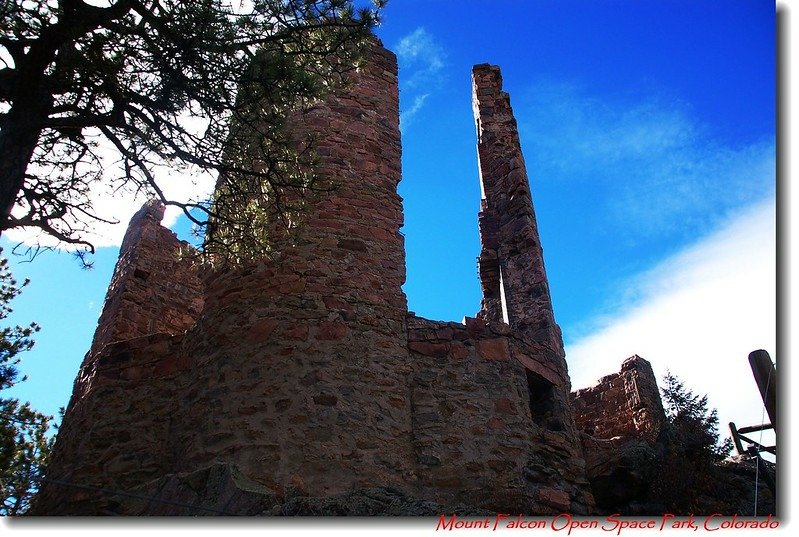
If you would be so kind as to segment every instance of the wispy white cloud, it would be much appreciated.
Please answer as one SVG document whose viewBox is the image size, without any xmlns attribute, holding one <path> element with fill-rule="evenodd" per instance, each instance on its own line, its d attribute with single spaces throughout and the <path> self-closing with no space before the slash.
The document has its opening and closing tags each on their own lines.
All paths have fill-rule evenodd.
<svg viewBox="0 0 799 537">
<path fill-rule="evenodd" d="M 776 250 L 775 197 L 748 206 L 716 231 L 633 279 L 621 291 L 630 306 L 596 321 L 594 329 L 567 347 L 566 351 L 573 387 L 578 388 L 594 385 L 599 377 L 618 370 L 621 360 L 636 353 L 651 361 L 660 380 L 667 369 L 684 380 L 695 393 L 708 394 L 710 405 L 718 408 L 722 432 L 726 433 L 726 424 L 731 420 L 742 426 L 760 423 L 762 416 L 762 404 L 747 361 L 748 352 L 761 348 L 766 349 L 775 359 L 776 339 Z"/>
<path fill-rule="evenodd" d="M 706 231 L 729 211 L 774 193 L 775 145 L 773 138 L 744 142 L 734 146 L 720 142 L 698 121 L 689 106 L 676 100 L 651 95 L 610 99 L 592 97 L 576 85 L 557 83 L 540 83 L 521 98 L 522 106 L 517 107 L 527 160 L 539 176 L 551 181 L 561 181 L 602 192 L 598 202 L 604 224 L 628 238 L 642 240 L 652 236 L 681 235 L 690 237 Z"/>
<path fill-rule="evenodd" d="M 430 34 L 423 27 L 419 27 L 410 34 L 400 39 L 396 48 L 398 59 L 402 68 L 410 70 L 401 83 L 405 88 L 414 88 L 423 87 L 435 82 L 445 63 L 446 56 L 442 48 Z"/>
<path fill-rule="evenodd" d="M 400 128 L 403 133 L 421 109 L 429 95 L 440 87 L 446 60 L 446 53 L 437 41 L 422 26 L 400 39 L 395 48 L 398 59 L 400 74 L 401 104 Z"/>
<path fill-rule="evenodd" d="M 410 123 L 412 119 L 422 107 L 429 94 L 424 94 L 415 96 L 412 105 L 408 108 L 401 111 L 400 116 L 400 121 L 401 129 L 405 130 Z"/>
</svg>

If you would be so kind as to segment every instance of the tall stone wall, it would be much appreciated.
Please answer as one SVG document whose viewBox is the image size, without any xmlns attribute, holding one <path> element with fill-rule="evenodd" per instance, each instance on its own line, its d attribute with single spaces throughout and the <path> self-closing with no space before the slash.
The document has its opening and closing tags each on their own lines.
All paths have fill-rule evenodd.
<svg viewBox="0 0 799 537">
<path fill-rule="evenodd" d="M 314 172 L 336 186 L 311 197 L 290 240 L 281 242 L 273 255 L 242 266 L 219 270 L 208 277 L 205 307 L 197 325 L 189 332 L 187 351 L 192 361 L 188 390 L 180 416 L 187 425 L 176 435 L 180 449 L 178 472 L 222 461 L 234 461 L 245 474 L 280 492 L 289 487 L 317 495 L 336 494 L 370 483 L 397 485 L 408 479 L 412 458 L 407 439 L 411 436 L 406 380 L 408 370 L 404 320 L 407 304 L 401 287 L 405 279 L 402 205 L 397 190 L 401 171 L 396 57 L 391 52 L 375 47 L 364 67 L 351 76 L 349 88 L 294 116 L 291 127 L 299 139 L 306 132 L 314 132 L 318 164 Z"/>
<path fill-rule="evenodd" d="M 49 482 L 42 487 L 37 507 L 48 513 L 98 513 L 97 501 L 104 497 L 81 486 L 117 488 L 139 483 L 162 475 L 172 467 L 166 444 L 176 407 L 180 404 L 178 370 L 186 367 L 185 360 L 178 364 L 183 332 L 198 318 L 203 305 L 203 286 L 191 247 L 176 238 L 175 234 L 159 224 L 165 208 L 159 202 L 148 202 L 132 218 L 125 236 L 92 345 L 80 368 L 48 468 Z"/>
<path fill-rule="evenodd" d="M 525 366 L 540 357 L 540 348 L 517 337 L 505 323 L 465 317 L 463 324 L 432 321 L 411 315 L 408 319 L 408 344 L 413 371 L 409 385 L 414 451 L 417 463 L 418 495 L 445 504 L 463 503 L 498 510 L 544 514 L 566 512 L 585 514 L 590 512 L 593 500 L 588 490 L 580 449 L 568 432 L 569 417 L 561 412 L 564 379 L 561 372 L 538 370 L 550 380 L 544 380 Z"/>
<path fill-rule="evenodd" d="M 616 437 L 637 438 L 651 443 L 655 441 L 665 423 L 665 415 L 655 375 L 650 363 L 641 357 L 635 355 L 623 361 L 620 372 L 603 377 L 596 386 L 572 392 L 572 405 L 577 426 L 581 431 L 598 439 L 610 439 Z"/>
<path fill-rule="evenodd" d="M 39 514 L 99 515 L 115 513 L 115 506 L 122 498 L 105 491 L 125 491 L 132 487 L 172 472 L 176 463 L 168 441 L 175 424 L 175 413 L 180 404 L 181 376 L 187 366 L 185 360 L 178 362 L 183 337 L 155 334 L 108 345 L 106 351 L 96 362 L 96 372 L 90 392 L 70 406 L 58 434 L 57 441 L 48 469 L 47 479 L 32 513 Z"/>
<path fill-rule="evenodd" d="M 555 321 L 529 183 L 515 119 L 508 94 L 502 90 L 502 77 L 498 66 L 482 64 L 473 68 L 473 104 L 478 136 L 478 152 L 480 176 L 483 197 L 479 219 L 479 225 L 482 249 L 478 260 L 483 291 L 482 307 L 479 316 L 492 320 L 504 320 L 529 340 L 546 345 L 561 355 L 559 367 L 565 369 L 561 332 Z"/>
<path fill-rule="evenodd" d="M 189 323 L 189 333 L 156 341 L 135 340 L 132 345 L 104 344 L 163 329 L 150 321 L 128 323 L 145 317 L 138 306 L 161 288 L 144 289 L 122 285 L 141 271 L 151 283 L 157 259 L 149 256 L 149 239 L 170 233 L 158 225 L 150 210 L 133 220 L 109 294 L 110 314 L 100 321 L 96 347 L 104 342 L 102 359 L 92 358 L 92 382 L 79 380 L 56 448 L 54 480 L 114 489 L 134 487 L 155 474 L 195 470 L 221 462 L 235 464 L 247 475 L 280 494 L 289 489 L 321 496 L 345 492 L 366 484 L 388 486 L 404 483 L 412 477 L 410 410 L 406 380 L 409 370 L 405 324 L 406 300 L 401 288 L 405 278 L 402 204 L 396 189 L 401 174 L 396 60 L 393 54 L 376 46 L 365 67 L 352 75 L 348 89 L 296 114 L 291 124 L 298 139 L 313 131 L 319 163 L 314 172 L 336 186 L 311 198 L 290 241 L 283 235 L 273 255 L 237 267 L 225 267 L 205 275 L 202 312 Z M 42 513 L 80 513 L 92 503 L 100 506 L 104 494 L 47 487 L 38 506 Z M 116 463 L 136 458 L 127 469 Z"/>
<path fill-rule="evenodd" d="M 531 350 L 516 357 L 526 370 L 532 421 L 541 435 L 536 443 L 551 446 L 542 468 L 549 465 L 572 478 L 585 473 L 580 441 L 569 404 L 570 384 L 560 328 L 555 321 L 529 183 L 515 119 L 508 94 L 503 89 L 500 69 L 496 66 L 482 64 L 474 66 L 472 80 L 473 96 L 472 101 L 477 130 L 480 179 L 483 198 L 478 218 L 481 248 L 478 264 L 483 295 L 479 318 L 495 322 L 502 321 L 509 323 L 513 336 Z"/>
<path fill-rule="evenodd" d="M 176 238 L 175 234 L 160 225 L 165 208 L 159 201 L 149 201 L 132 217 L 121 246 L 119 256 L 92 344 L 90 352 L 96 354 L 106 344 L 157 332 L 176 333 L 184 331 L 196 321 L 203 304 L 203 289 L 198 276 L 191 247 Z"/>
<path fill-rule="evenodd" d="M 177 239 L 175 234 L 160 225 L 165 208 L 159 201 L 149 201 L 132 217 L 121 246 L 119 255 L 91 347 L 82 365 L 76 384 L 75 395 L 79 397 L 90 388 L 93 375 L 94 362 L 107 344 L 155 333 L 179 334 L 186 331 L 198 318 L 203 306 L 203 288 L 193 247 Z"/>
</svg>

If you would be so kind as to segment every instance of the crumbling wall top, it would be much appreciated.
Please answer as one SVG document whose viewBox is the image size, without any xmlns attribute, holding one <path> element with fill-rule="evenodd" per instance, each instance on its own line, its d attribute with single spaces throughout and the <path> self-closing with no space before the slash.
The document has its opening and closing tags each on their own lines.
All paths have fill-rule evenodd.
<svg viewBox="0 0 799 537">
<path fill-rule="evenodd" d="M 596 438 L 607 439 L 618 437 L 638 438 L 652 442 L 657 438 L 665 422 L 665 415 L 655 375 L 649 362 L 636 354 L 622 362 L 620 372 L 602 377 L 596 386 L 575 391 L 570 395 L 578 429 Z"/>
<path fill-rule="evenodd" d="M 120 248 L 120 253 L 105 300 L 91 348 L 83 362 L 73 392 L 73 399 L 82 397 L 90 388 L 96 371 L 96 360 L 108 344 L 157 333 L 170 334 L 182 333 L 195 323 L 203 307 L 203 287 L 199 278 L 196 260 L 186 253 L 192 249 L 188 244 L 178 239 L 175 234 L 161 225 L 165 207 L 158 200 L 149 200 L 132 217 Z"/>
</svg>

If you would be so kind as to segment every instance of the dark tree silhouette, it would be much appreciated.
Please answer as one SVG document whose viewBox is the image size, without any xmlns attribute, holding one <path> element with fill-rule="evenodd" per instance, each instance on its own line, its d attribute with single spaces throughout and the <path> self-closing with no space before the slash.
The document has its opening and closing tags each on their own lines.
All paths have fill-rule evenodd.
<svg viewBox="0 0 799 537">
<path fill-rule="evenodd" d="M 670 372 L 663 378 L 665 386 L 661 388 L 668 424 L 666 431 L 665 453 L 652 484 L 651 496 L 664 506 L 667 512 L 684 515 L 700 512 L 707 503 L 707 498 L 724 498 L 723 491 L 716 490 L 721 482 L 718 464 L 728 456 L 732 449 L 732 441 L 727 437 L 721 442 L 719 436 L 717 410 L 708 408 L 707 396 L 697 396 Z"/>
<path fill-rule="evenodd" d="M 37 228 L 61 241 L 94 251 L 84 232 L 100 218 L 92 206 L 89 188 L 102 181 L 112 189 L 143 190 L 168 205 L 178 205 L 199 227 L 223 218 L 229 233 L 221 238 L 236 240 L 236 230 L 248 230 L 253 219 L 252 208 L 236 212 L 223 200 L 197 199 L 187 203 L 167 198 L 155 170 L 161 165 L 192 172 L 207 171 L 218 172 L 222 195 L 254 197 L 282 186 L 300 190 L 313 188 L 313 176 L 296 171 L 312 159 L 299 153 L 282 131 L 282 119 L 288 110 L 318 98 L 342 81 L 341 74 L 356 67 L 385 0 L 374 0 L 375 9 L 355 10 L 352 0 L 255 0 L 248 2 L 217 0 L 110 0 L 100 7 L 80 0 L 11 0 L 0 3 L 0 231 L 25 226 Z M 108 152 L 115 154 L 116 165 L 106 166 Z M 279 204 L 275 194 L 269 202 Z"/>
</svg>

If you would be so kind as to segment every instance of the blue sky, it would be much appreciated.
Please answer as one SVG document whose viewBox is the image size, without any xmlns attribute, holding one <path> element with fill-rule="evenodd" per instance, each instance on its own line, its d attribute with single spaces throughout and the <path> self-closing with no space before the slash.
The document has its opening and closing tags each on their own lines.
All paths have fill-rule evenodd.
<svg viewBox="0 0 799 537">
<path fill-rule="evenodd" d="M 391 0 L 378 35 L 399 58 L 403 145 L 403 182 L 408 277 L 405 287 L 410 309 L 427 318 L 453 320 L 474 315 L 479 306 L 477 213 L 480 199 L 471 102 L 471 65 L 486 62 L 500 65 L 517 118 L 543 244 L 556 317 L 562 328 L 574 387 L 584 387 L 618 368 L 622 360 L 635 352 L 651 361 L 659 375 L 670 369 L 719 408 L 721 420 L 747 425 L 761 421 L 759 398 L 745 359 L 749 351 L 763 347 L 775 357 L 775 5 L 765 1 L 501 1 Z M 33 281 L 15 304 L 14 322 L 35 320 L 42 325 L 35 350 L 24 356 L 23 368 L 31 377 L 14 392 L 48 414 L 66 404 L 78 366 L 90 342 L 126 222 L 140 203 L 99 198 L 124 224 L 103 232 L 93 271 L 83 271 L 68 254 L 44 253 L 32 263 L 15 264 L 16 275 Z"/>
</svg>

